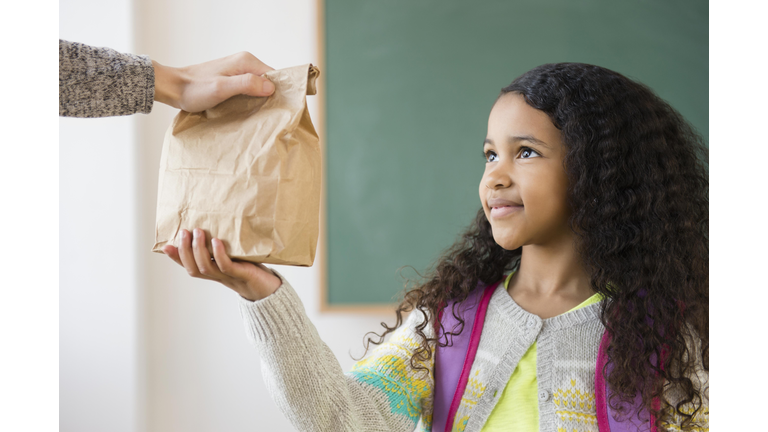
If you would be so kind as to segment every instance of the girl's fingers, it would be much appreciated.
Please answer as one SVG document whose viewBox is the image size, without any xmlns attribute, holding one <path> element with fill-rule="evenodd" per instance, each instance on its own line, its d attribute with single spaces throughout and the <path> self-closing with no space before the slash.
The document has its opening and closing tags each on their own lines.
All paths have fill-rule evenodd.
<svg viewBox="0 0 768 432">
<path fill-rule="evenodd" d="M 183 266 L 179 256 L 178 249 L 175 247 L 171 245 L 167 245 L 162 248 L 163 252 L 174 261 L 178 264 L 182 266 Z"/>
<path fill-rule="evenodd" d="M 212 241 L 214 256 L 217 265 L 220 271 L 225 275 L 243 282 L 247 282 L 254 277 L 253 270 L 259 271 L 253 268 L 260 266 L 258 264 L 247 262 L 243 263 L 237 262 L 233 262 L 228 256 L 224 245 L 222 241 L 214 238 Z"/>
<path fill-rule="evenodd" d="M 226 253 L 226 251 L 222 241 L 216 238 L 212 238 L 212 243 L 214 258 L 217 266 L 222 273 L 229 276 L 242 279 L 240 269 L 231 260 Z"/>
<path fill-rule="evenodd" d="M 179 253 L 180 259 L 188 274 L 193 277 L 200 277 L 204 278 L 199 271 L 198 267 L 193 255 L 191 234 L 186 230 L 182 230 L 182 237 L 181 246 L 179 249 Z"/>
<path fill-rule="evenodd" d="M 202 229 L 197 228 L 193 230 L 194 234 L 194 240 L 192 246 L 192 251 L 199 273 L 213 279 L 221 279 L 223 276 L 216 265 L 211 261 L 211 257 L 206 245 L 205 234 Z"/>
</svg>

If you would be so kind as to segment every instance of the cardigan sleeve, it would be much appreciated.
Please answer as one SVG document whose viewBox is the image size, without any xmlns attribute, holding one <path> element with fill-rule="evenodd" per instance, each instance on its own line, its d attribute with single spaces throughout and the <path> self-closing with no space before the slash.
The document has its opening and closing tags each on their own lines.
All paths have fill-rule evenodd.
<svg viewBox="0 0 768 432">
<path fill-rule="evenodd" d="M 99 117 L 129 115 L 135 113 L 150 113 L 154 100 L 154 68 L 148 56 L 143 56 L 121 53 L 109 48 L 100 48 L 63 40 L 59 40 L 59 115 L 71 117 Z"/>
<path fill-rule="evenodd" d="M 386 342 L 380 345 L 366 358 L 356 363 L 351 371 L 345 374 L 328 346 L 321 340 L 315 327 L 309 320 L 297 294 L 281 275 L 283 283 L 276 292 L 264 299 L 254 302 L 240 298 L 240 308 L 249 338 L 261 355 L 262 373 L 267 387 L 277 405 L 299 431 L 412 431 L 419 425 L 424 430 L 430 430 L 433 378 L 433 363 L 429 361 L 422 363 L 423 369 L 413 369 L 410 365 L 410 358 L 417 345 L 414 330 L 419 321 L 417 312 L 410 314 L 404 325 L 394 332 Z"/>
</svg>

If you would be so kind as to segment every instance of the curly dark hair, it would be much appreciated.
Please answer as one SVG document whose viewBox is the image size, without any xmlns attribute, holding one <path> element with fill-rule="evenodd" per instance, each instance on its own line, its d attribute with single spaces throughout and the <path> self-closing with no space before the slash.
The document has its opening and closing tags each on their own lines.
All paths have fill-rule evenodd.
<svg viewBox="0 0 768 432">
<path fill-rule="evenodd" d="M 613 71 L 598 66 L 576 63 L 562 63 L 542 65 L 518 77 L 499 94 L 520 93 L 530 106 L 546 113 L 561 133 L 568 152 L 563 160 L 569 182 L 568 203 L 572 211 L 569 223 L 576 236 L 576 248 L 591 279 L 591 289 L 604 296 L 600 317 L 611 337 L 606 356 L 614 371 L 605 377 L 615 396 L 609 403 L 620 412 L 640 392 L 644 406 L 656 419 L 659 426 L 679 416 L 684 430 L 695 427 L 693 417 L 702 407 L 702 389 L 697 389 L 691 379 L 697 363 L 708 372 L 708 228 L 708 150 L 702 139 L 678 112 L 646 86 Z M 404 313 L 420 310 L 424 317 L 435 317 L 450 300 L 463 301 L 480 284 L 496 283 L 522 253 L 522 249 L 505 250 L 494 241 L 490 224 L 481 207 L 472 223 L 453 246 L 446 250 L 421 279 L 407 284 L 392 327 L 383 322 L 384 333 L 366 339 L 366 348 L 382 343 L 386 335 L 402 325 Z M 431 324 L 426 319 L 415 329 L 421 343 L 410 360 L 414 369 L 434 354 L 430 343 L 445 343 L 426 336 L 424 329 Z M 668 399 L 669 390 L 678 395 L 674 401 Z"/>
</svg>

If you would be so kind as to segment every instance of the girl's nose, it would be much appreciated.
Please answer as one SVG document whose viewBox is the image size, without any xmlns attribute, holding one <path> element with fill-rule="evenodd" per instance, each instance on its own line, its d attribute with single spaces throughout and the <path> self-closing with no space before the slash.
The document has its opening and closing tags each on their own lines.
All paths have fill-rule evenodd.
<svg viewBox="0 0 768 432">
<path fill-rule="evenodd" d="M 491 189 L 501 189 L 510 187 L 512 183 L 511 176 L 506 172 L 497 168 L 487 172 L 485 177 L 483 180 L 486 188 Z"/>
<path fill-rule="evenodd" d="M 485 187 L 492 190 L 498 189 L 501 189 L 508 188 L 509 184 L 505 182 L 486 182 Z"/>
</svg>

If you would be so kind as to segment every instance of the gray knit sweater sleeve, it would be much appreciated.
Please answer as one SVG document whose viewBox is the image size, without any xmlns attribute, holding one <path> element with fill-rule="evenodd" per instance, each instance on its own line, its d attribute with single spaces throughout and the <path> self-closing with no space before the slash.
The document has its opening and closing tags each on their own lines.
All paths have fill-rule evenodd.
<svg viewBox="0 0 768 432">
<path fill-rule="evenodd" d="M 129 115 L 135 113 L 147 113 L 151 111 L 154 99 L 154 69 L 150 57 L 120 53 L 112 49 L 93 47 L 78 43 L 59 40 L 59 77 L 60 81 L 59 104 L 59 115 L 73 117 L 99 117 Z"/>
<path fill-rule="evenodd" d="M 417 345 L 411 332 L 417 323 L 414 317 L 420 314 L 411 314 L 404 325 L 395 332 L 388 341 L 376 348 L 370 356 L 357 363 L 350 372 L 344 374 L 338 361 L 307 317 L 300 299 L 288 282 L 281 276 L 283 283 L 276 292 L 264 299 L 254 302 L 240 298 L 240 309 L 249 338 L 260 354 L 263 378 L 272 398 L 298 431 L 355 431 L 414 431 L 423 415 L 431 419 L 433 377 L 430 371 L 433 364 L 425 364 L 427 371 L 415 371 L 409 367 L 409 360 Z"/>
</svg>

